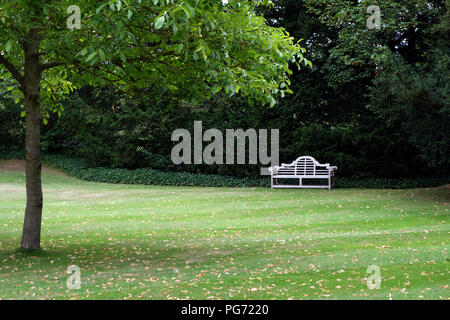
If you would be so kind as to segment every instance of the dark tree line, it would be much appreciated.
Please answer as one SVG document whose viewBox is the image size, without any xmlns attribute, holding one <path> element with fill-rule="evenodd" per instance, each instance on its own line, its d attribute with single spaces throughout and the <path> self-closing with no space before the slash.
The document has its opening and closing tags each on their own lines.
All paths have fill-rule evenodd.
<svg viewBox="0 0 450 320">
<path fill-rule="evenodd" d="M 287 163 L 300 155 L 312 155 L 321 162 L 330 162 L 338 166 L 340 175 L 354 177 L 406 177 L 449 174 L 450 164 L 450 108 L 449 104 L 450 56 L 448 1 L 430 1 L 384 2 L 385 8 L 381 7 L 384 25 L 380 31 L 367 31 L 366 24 L 365 2 L 277 0 L 273 9 L 263 12 L 271 25 L 284 27 L 297 39 L 302 38 L 313 67 L 294 72 L 291 89 L 294 93 L 285 97 L 275 107 L 252 105 L 237 95 L 230 97 L 221 95 L 195 106 L 185 102 L 155 101 L 150 87 L 142 99 L 131 99 L 118 95 L 110 88 L 84 88 L 74 93 L 64 106 L 65 110 L 59 119 L 53 114 L 47 126 L 43 126 L 42 147 L 45 152 L 58 153 L 69 153 L 85 159 L 93 166 L 137 168 L 150 167 L 173 171 L 203 172 L 242 176 L 257 176 L 259 166 L 191 166 L 175 167 L 170 160 L 171 143 L 170 136 L 175 128 L 192 129 L 194 120 L 202 120 L 205 128 L 280 128 L 280 160 Z M 0 138 L 3 151 L 21 144 L 24 126 L 9 120 L 20 116 L 20 107 L 2 108 L 2 104 L 15 105 L 4 95 L 0 102 L 0 116 L 2 123 Z"/>
</svg>

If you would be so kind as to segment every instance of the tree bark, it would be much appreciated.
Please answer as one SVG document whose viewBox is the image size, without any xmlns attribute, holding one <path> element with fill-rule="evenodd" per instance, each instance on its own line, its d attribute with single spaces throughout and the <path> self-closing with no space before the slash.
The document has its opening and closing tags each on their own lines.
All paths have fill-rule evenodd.
<svg viewBox="0 0 450 320">
<path fill-rule="evenodd" d="M 41 121 L 40 104 L 40 88 L 41 72 L 39 62 L 39 55 L 40 35 L 38 29 L 31 29 L 29 33 L 28 38 L 23 45 L 25 58 L 23 84 L 23 88 L 26 117 L 26 135 L 25 140 L 26 162 L 26 193 L 27 197 L 21 245 L 22 249 L 40 249 L 41 227 L 43 200 L 41 180 L 40 141 L 40 125 Z"/>
</svg>

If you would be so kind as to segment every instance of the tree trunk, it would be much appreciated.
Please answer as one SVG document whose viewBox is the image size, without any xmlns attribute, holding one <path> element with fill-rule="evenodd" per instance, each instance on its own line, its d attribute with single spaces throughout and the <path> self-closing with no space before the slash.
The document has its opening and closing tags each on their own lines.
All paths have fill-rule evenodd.
<svg viewBox="0 0 450 320">
<path fill-rule="evenodd" d="M 31 29 L 28 38 L 24 44 L 25 61 L 23 90 L 26 115 L 26 135 L 25 140 L 26 162 L 26 193 L 27 197 L 25 214 L 21 244 L 21 248 L 28 249 L 40 249 L 41 226 L 43 199 L 42 193 L 41 178 L 40 143 L 40 124 L 41 120 L 40 105 L 40 86 L 41 74 L 39 62 L 39 51 L 40 35 L 38 29 Z"/>
</svg>

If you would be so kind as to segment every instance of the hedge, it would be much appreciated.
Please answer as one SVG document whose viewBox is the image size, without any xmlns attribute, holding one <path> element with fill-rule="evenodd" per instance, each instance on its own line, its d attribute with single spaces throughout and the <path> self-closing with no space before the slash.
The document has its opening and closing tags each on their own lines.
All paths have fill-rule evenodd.
<svg viewBox="0 0 450 320">
<path fill-rule="evenodd" d="M 65 155 L 42 154 L 42 161 L 46 164 L 56 168 L 72 176 L 86 181 L 110 183 L 125 184 L 160 185 L 183 186 L 218 187 L 270 187 L 270 180 L 268 177 L 254 178 L 241 178 L 208 174 L 179 172 L 166 172 L 158 170 L 145 168 L 133 170 L 125 169 L 117 169 L 98 167 L 94 168 L 88 167 L 86 163 L 82 160 Z M 381 189 L 386 188 L 399 189 L 433 187 L 444 185 L 450 183 L 450 177 L 423 177 L 404 179 L 383 179 L 379 178 L 369 179 L 354 179 L 336 176 L 336 188 L 374 188 Z M 23 151 L 12 151 L 0 153 L 0 159 L 24 159 L 24 155 Z"/>
<path fill-rule="evenodd" d="M 45 164 L 56 168 L 72 176 L 86 181 L 125 184 L 161 185 L 184 186 L 219 187 L 266 187 L 270 186 L 270 180 L 267 178 L 254 179 L 250 178 L 241 178 L 226 176 L 180 172 L 165 172 L 158 170 L 145 168 L 133 170 L 125 169 L 117 169 L 99 167 L 93 168 L 88 167 L 84 161 L 64 155 L 42 154 L 41 156 L 42 160 Z M 24 152 L 9 152 L 0 154 L 0 159 L 24 159 Z"/>
</svg>

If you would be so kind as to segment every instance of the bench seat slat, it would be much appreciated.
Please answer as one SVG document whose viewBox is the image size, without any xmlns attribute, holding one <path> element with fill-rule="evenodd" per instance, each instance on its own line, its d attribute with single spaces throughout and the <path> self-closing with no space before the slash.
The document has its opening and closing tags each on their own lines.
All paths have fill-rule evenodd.
<svg viewBox="0 0 450 320">
<path fill-rule="evenodd" d="M 308 178 L 315 179 L 313 178 L 321 179 L 325 179 L 329 178 L 329 175 L 293 175 L 274 175 L 273 178 L 297 178 L 308 179 Z"/>
<path fill-rule="evenodd" d="M 305 185 L 301 186 L 297 185 L 274 185 L 273 188 L 304 188 L 321 189 L 328 189 L 328 186 L 326 185 L 321 186 L 309 185 Z"/>
</svg>

